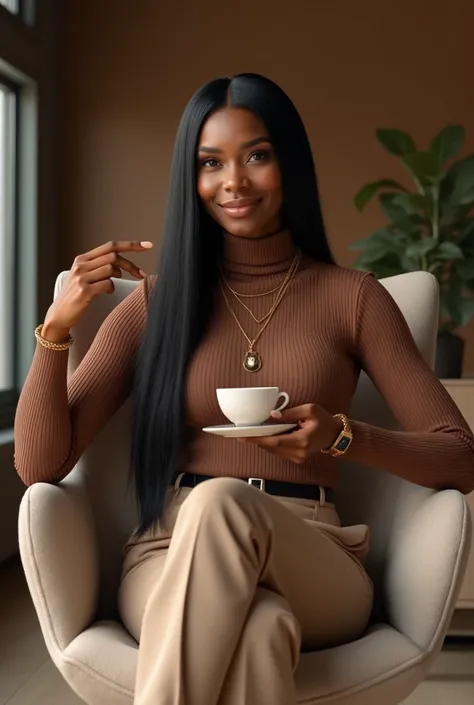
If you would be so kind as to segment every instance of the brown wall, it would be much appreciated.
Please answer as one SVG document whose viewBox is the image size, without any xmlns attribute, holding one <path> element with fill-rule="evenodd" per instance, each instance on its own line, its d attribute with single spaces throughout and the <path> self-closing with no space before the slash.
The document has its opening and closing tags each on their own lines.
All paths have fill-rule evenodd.
<svg viewBox="0 0 474 705">
<path fill-rule="evenodd" d="M 243 0 L 233 6 L 216 0 L 161 2 L 157 0 L 120 0 L 99 3 L 94 0 L 63 0 L 62 7 L 62 155 L 64 264 L 76 254 L 111 238 L 138 238 L 159 240 L 173 139 L 181 111 L 195 88 L 217 75 L 248 71 L 262 72 L 280 83 L 293 98 L 305 121 L 314 150 L 330 240 L 340 264 L 350 265 L 354 258 L 347 246 L 379 224 L 380 217 L 375 206 L 362 216 L 355 212 L 351 199 L 362 184 L 381 176 L 399 176 L 395 162 L 378 147 L 373 134 L 378 125 L 408 129 L 422 145 L 446 122 L 461 122 L 469 131 L 468 149 L 474 150 L 474 94 L 470 88 L 474 58 L 472 35 L 474 8 L 473 0 L 399 0 L 387 3 L 376 0 L 294 0 L 279 10 L 274 0 Z M 465 332 L 469 340 L 466 371 L 474 373 L 474 324 Z M 141 262 L 152 269 L 155 259 L 150 255 Z"/>
</svg>

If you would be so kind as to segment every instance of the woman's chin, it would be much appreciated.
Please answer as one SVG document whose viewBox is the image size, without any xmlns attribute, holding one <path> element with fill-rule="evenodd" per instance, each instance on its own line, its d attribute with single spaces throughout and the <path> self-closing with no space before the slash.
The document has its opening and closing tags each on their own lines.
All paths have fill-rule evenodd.
<svg viewBox="0 0 474 705">
<path fill-rule="evenodd" d="M 276 230 L 269 227 L 257 222 L 246 222 L 242 219 L 238 221 L 234 220 L 230 222 L 228 221 L 223 225 L 224 229 L 230 234 L 236 237 L 240 237 L 250 239 L 256 239 L 264 237 Z"/>
</svg>

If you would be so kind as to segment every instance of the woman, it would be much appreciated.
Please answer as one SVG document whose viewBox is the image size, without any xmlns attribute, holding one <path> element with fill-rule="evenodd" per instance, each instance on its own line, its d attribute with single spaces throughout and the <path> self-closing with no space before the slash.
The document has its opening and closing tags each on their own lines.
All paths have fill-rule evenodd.
<svg viewBox="0 0 474 705">
<path fill-rule="evenodd" d="M 25 483 L 59 481 L 66 476 L 95 435 L 133 390 L 132 471 L 139 509 L 139 526 L 127 545 L 118 604 L 124 624 L 140 644 L 135 701 L 138 705 L 217 704 L 287 705 L 297 702 L 293 676 L 301 650 L 332 646 L 360 637 L 367 625 L 372 605 L 372 585 L 360 562 L 367 549 L 367 527 L 341 527 L 332 497 L 336 479 L 335 457 L 340 455 L 432 488 L 454 487 L 468 494 L 474 487 L 474 440 L 464 419 L 418 352 L 403 317 L 388 293 L 371 275 L 335 266 L 325 236 L 311 151 L 302 122 L 291 101 L 275 84 L 255 74 L 215 80 L 198 90 L 185 110 L 176 140 L 168 212 L 157 278 L 146 278 L 122 253 L 150 248 L 151 243 L 108 243 L 76 259 L 65 287 L 38 329 L 35 357 L 19 403 L 16 422 L 16 466 Z M 217 405 L 216 387 L 276 386 L 289 392 L 293 407 L 277 417 L 299 425 L 288 434 L 239 442 L 202 433 L 202 427 L 226 422 Z M 114 289 L 110 276 L 121 276 L 121 269 L 144 281 L 106 319 L 82 364 L 66 386 L 67 350 L 72 343 L 69 333 L 95 297 Z M 388 431 L 346 418 L 361 368 L 370 375 L 405 430 Z M 256 478 L 258 489 L 241 480 Z"/>
</svg>

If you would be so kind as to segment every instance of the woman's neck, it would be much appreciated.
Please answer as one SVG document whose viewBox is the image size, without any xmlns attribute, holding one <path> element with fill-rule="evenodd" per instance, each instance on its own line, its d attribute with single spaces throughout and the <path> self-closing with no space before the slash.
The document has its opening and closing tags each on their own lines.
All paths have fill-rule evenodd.
<svg viewBox="0 0 474 705">
<path fill-rule="evenodd" d="M 296 254 L 296 248 L 290 232 L 285 229 L 274 234 L 259 238 L 245 238 L 232 235 L 226 232 L 224 234 L 224 260 L 223 264 L 225 274 L 231 278 L 246 279 L 287 272 Z"/>
</svg>

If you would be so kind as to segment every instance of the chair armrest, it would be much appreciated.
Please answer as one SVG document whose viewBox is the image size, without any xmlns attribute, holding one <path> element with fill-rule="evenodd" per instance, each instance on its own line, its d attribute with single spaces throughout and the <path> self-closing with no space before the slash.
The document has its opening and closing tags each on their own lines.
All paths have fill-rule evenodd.
<svg viewBox="0 0 474 705">
<path fill-rule="evenodd" d="M 21 558 L 29 588 L 38 616 L 47 647 L 53 659 L 67 647 L 69 643 L 93 622 L 97 607 L 99 588 L 99 563 L 93 518 L 85 490 L 77 479 L 72 481 L 68 479 L 59 485 L 37 483 L 28 488 L 22 500 L 19 517 L 19 541 Z"/>
<path fill-rule="evenodd" d="M 393 533 L 387 552 L 386 575 L 386 606 L 389 623 L 425 652 L 440 647 L 453 613 L 468 561 L 471 537 L 471 523 L 469 510 L 464 496 L 456 490 L 445 490 L 433 494 L 424 499 L 409 515 L 405 516 Z"/>
</svg>

